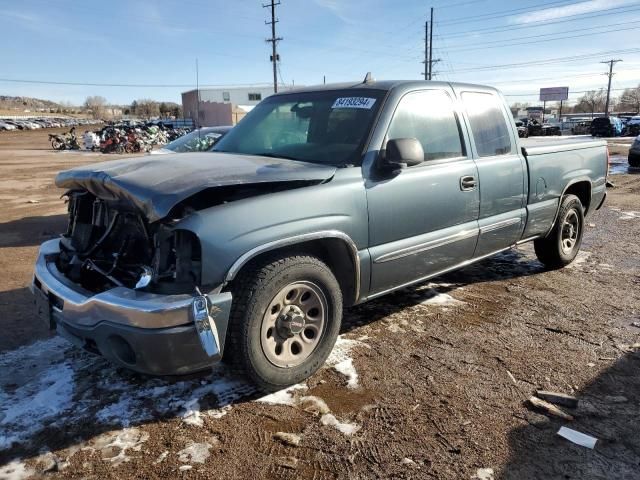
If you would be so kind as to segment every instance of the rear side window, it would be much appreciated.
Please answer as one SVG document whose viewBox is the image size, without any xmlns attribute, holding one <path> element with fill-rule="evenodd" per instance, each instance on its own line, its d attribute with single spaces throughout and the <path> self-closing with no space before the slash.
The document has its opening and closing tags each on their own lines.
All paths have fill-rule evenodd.
<svg viewBox="0 0 640 480">
<path fill-rule="evenodd" d="M 422 145 L 425 155 L 425 160 L 432 160 L 463 157 L 465 154 L 461 138 L 458 121 L 453 106 L 452 100 L 446 92 L 439 90 L 427 90 L 418 92 L 409 93 L 402 98 L 397 108 L 389 128 L 388 140 L 403 138 L 416 138 Z"/>
<path fill-rule="evenodd" d="M 469 119 L 478 155 L 482 157 L 501 155 L 510 153 L 512 148 L 510 135 L 503 112 L 501 101 L 496 96 L 487 93 L 471 92 L 463 92 L 462 96 Z"/>
</svg>

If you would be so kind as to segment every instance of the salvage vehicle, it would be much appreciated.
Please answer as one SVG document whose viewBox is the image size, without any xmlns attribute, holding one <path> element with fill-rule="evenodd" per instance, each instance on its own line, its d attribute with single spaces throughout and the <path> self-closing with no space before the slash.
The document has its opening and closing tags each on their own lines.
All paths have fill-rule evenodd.
<svg viewBox="0 0 640 480">
<path fill-rule="evenodd" d="M 222 358 L 243 369 L 256 384 L 271 391 L 302 381 L 322 366 L 333 347 L 341 327 L 343 308 L 367 301 L 470 264 L 532 240 L 539 260 L 550 269 L 570 264 L 580 250 L 586 216 L 603 205 L 606 196 L 607 142 L 588 139 L 519 139 L 507 102 L 496 89 L 476 85 L 417 81 L 372 81 L 368 76 L 363 83 L 322 86 L 278 93 L 263 100 L 215 146 L 213 151 L 111 161 L 63 171 L 56 178 L 56 185 L 67 190 L 69 225 L 62 237 L 45 242 L 39 250 L 32 287 L 39 317 L 76 345 L 103 355 L 119 365 L 150 374 L 180 374 L 207 369 Z"/>
<path fill-rule="evenodd" d="M 638 135 L 630 148 L 628 155 L 628 162 L 630 167 L 639 168 L 640 166 L 640 135 Z"/>
<path fill-rule="evenodd" d="M 592 120 L 590 130 L 591 135 L 595 137 L 612 137 L 621 136 L 623 129 L 623 125 L 621 120 L 616 117 L 599 117 Z"/>
<path fill-rule="evenodd" d="M 522 121 L 516 121 L 515 124 L 519 138 L 528 138 L 528 130 L 527 128 Z"/>
<path fill-rule="evenodd" d="M 232 126 L 221 126 L 217 127 L 206 127 L 198 129 L 184 135 L 156 150 L 152 150 L 149 154 L 164 154 L 208 151 L 227 133 L 231 130 Z"/>
<path fill-rule="evenodd" d="M 591 120 L 587 120 L 585 121 L 581 121 L 574 125 L 571 129 L 571 134 L 576 135 L 583 135 L 590 134 L 591 124 Z"/>
</svg>

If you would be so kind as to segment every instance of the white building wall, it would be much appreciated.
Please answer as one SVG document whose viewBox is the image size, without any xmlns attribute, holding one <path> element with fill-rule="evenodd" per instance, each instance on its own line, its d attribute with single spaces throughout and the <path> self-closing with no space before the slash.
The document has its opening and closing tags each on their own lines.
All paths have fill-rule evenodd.
<svg viewBox="0 0 640 480">
<path fill-rule="evenodd" d="M 273 94 L 273 86 L 261 85 L 246 87 L 227 87 L 205 88 L 200 88 L 200 100 L 203 102 L 230 103 L 234 105 L 257 105 L 263 99 Z M 288 89 L 284 86 L 279 86 L 279 91 Z"/>
</svg>

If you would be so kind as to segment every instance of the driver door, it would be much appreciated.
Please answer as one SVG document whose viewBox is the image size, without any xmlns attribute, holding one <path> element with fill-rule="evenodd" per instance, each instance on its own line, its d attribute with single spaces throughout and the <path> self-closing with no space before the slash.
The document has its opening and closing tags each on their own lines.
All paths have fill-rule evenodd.
<svg viewBox="0 0 640 480">
<path fill-rule="evenodd" d="M 410 92 L 401 99 L 392 118 L 385 141 L 396 138 L 417 138 L 425 151 L 425 160 L 422 164 L 403 169 L 395 175 L 390 174 L 379 178 L 369 178 L 367 182 L 367 198 L 369 209 L 370 254 L 372 259 L 371 294 L 376 295 L 435 274 L 472 258 L 478 237 L 479 185 L 476 164 L 465 147 L 465 134 L 460 123 L 460 116 L 450 93 L 444 90 L 434 89 Z"/>
</svg>

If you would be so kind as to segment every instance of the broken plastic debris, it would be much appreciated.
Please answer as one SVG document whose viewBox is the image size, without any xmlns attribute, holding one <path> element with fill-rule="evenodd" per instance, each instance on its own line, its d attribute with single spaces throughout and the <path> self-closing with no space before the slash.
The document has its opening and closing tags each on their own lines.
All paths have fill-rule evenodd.
<svg viewBox="0 0 640 480">
<path fill-rule="evenodd" d="M 576 444 L 590 449 L 594 449 L 597 439 L 588 435 L 582 433 L 571 429 L 566 427 L 561 427 L 559 431 L 558 430 L 558 435 Z"/>
</svg>

